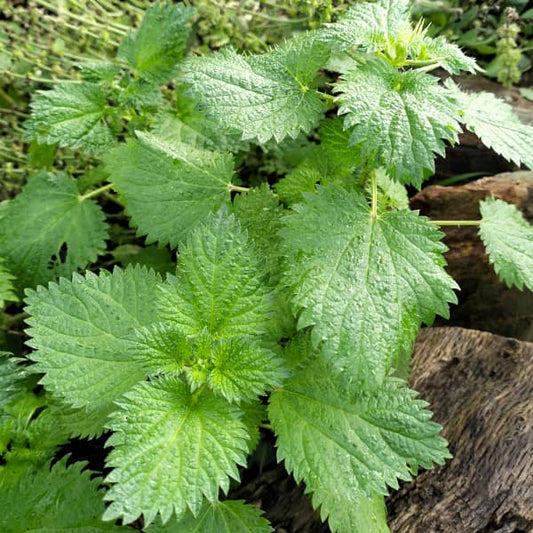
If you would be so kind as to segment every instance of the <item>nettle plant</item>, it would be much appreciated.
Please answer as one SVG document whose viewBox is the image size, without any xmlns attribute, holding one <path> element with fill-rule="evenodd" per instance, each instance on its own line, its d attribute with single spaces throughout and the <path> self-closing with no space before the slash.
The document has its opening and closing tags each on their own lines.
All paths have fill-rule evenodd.
<svg viewBox="0 0 533 533">
<path fill-rule="evenodd" d="M 452 74 L 477 71 L 475 62 L 442 38 L 430 39 L 421 25 L 412 26 L 405 0 L 383 0 L 353 5 L 338 22 L 298 36 L 261 55 L 240 55 L 230 49 L 204 57 L 186 57 L 191 10 L 181 5 L 157 5 L 148 10 L 140 29 L 125 36 L 115 62 L 83 65 L 84 82 L 63 84 L 35 95 L 26 135 L 35 142 L 77 149 L 100 156 L 104 165 L 77 180 L 65 174 L 44 171 L 32 177 L 20 195 L 0 208 L 0 287 L 2 299 L 11 300 L 25 291 L 31 365 L 20 365 L 14 357 L 2 358 L 2 451 L 0 517 L 3 531 L 89 527 L 96 532 L 134 526 L 149 531 L 256 532 L 273 530 L 258 508 L 226 497 L 259 440 L 259 427 L 271 428 L 277 438 L 277 455 L 297 481 L 303 481 L 315 507 L 334 532 L 387 531 L 384 494 L 423 469 L 451 457 L 426 404 L 407 385 L 409 358 L 420 324 L 431 324 L 436 314 L 446 317 L 458 287 L 444 269 L 441 225 L 477 224 L 491 261 L 506 284 L 533 289 L 533 230 L 514 207 L 491 197 L 480 202 L 480 221 L 431 221 L 408 208 L 406 185 L 418 187 L 434 172 L 434 161 L 466 126 L 506 159 L 533 167 L 532 129 L 521 124 L 506 103 L 488 94 L 465 94 L 448 78 L 443 81 L 429 73 L 437 67 Z M 141 265 L 79 274 L 105 252 L 110 236 L 103 208 L 112 201 L 124 207 L 139 235 L 178 251 L 177 272 L 167 276 Z M 106 478 L 91 477 L 83 464 L 57 460 L 56 448 L 72 437 L 94 437 L 109 431 Z M 246 168 L 246 158 L 258 145 L 274 167 L 285 167 L 291 153 L 293 167 L 270 188 L 260 171 L 240 177 L 236 167 Z"/>
</svg>

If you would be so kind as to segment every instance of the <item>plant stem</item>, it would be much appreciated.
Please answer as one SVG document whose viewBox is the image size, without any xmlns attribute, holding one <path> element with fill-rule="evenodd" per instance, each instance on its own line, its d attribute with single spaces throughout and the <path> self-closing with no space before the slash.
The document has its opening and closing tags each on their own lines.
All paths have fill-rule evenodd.
<svg viewBox="0 0 533 533">
<path fill-rule="evenodd" d="M 112 182 L 108 184 L 103 186 L 88 193 L 79 196 L 81 202 L 82 201 L 97 196 L 104 193 L 109 190 L 113 187 L 113 186 Z"/>
<path fill-rule="evenodd" d="M 228 191 L 233 192 L 246 192 L 250 191 L 250 188 L 238 186 L 234 185 L 230 182 L 227 187 L 228 187 Z"/>
<path fill-rule="evenodd" d="M 335 99 L 333 95 L 317 91 L 320 98 L 328 102 L 334 103 Z"/>
<path fill-rule="evenodd" d="M 481 224 L 481 220 L 430 220 L 430 223 L 435 225 L 442 226 L 478 226 Z"/>
<path fill-rule="evenodd" d="M 68 10 L 63 10 L 55 6 L 44 0 L 36 0 L 38 5 L 59 16 L 64 15 L 73 19 L 86 25 L 91 25 L 99 29 L 114 32 L 121 36 L 126 35 L 124 29 L 112 27 L 116 25 L 112 22 L 103 20 L 102 18 L 93 14 L 94 20 L 76 14 Z M 96 19 L 100 19 L 105 24 L 100 24 Z"/>
<path fill-rule="evenodd" d="M 377 219 L 378 215 L 378 198 L 377 183 L 376 172 L 372 170 L 371 175 L 371 184 L 372 196 L 371 211 L 371 215 L 373 219 Z"/>
<path fill-rule="evenodd" d="M 204 383 L 201 386 L 192 393 L 191 398 L 191 399 L 194 404 L 198 399 L 198 398 L 206 388 L 208 384 Z"/>
<path fill-rule="evenodd" d="M 6 77 L 11 77 L 20 79 L 32 82 L 47 83 L 53 84 L 58 83 L 80 83 L 80 80 L 64 79 L 48 79 L 31 75 L 29 74 L 24 75 L 9 71 L 6 71 L 5 74 Z"/>
</svg>

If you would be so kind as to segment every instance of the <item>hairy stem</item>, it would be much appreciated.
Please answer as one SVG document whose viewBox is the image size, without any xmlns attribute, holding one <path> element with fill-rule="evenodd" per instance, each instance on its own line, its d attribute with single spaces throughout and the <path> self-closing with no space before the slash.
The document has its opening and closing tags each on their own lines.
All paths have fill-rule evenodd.
<svg viewBox="0 0 533 533">
<path fill-rule="evenodd" d="M 333 95 L 317 91 L 320 98 L 325 101 L 332 104 L 335 102 L 335 98 Z"/>
<path fill-rule="evenodd" d="M 112 188 L 114 184 L 110 183 L 108 184 L 103 186 L 90 192 L 83 195 L 80 195 L 80 201 L 83 201 L 87 199 L 95 197 L 106 192 Z"/>
<path fill-rule="evenodd" d="M 442 226 L 478 226 L 481 224 L 481 220 L 430 220 L 430 223 L 435 225 Z"/>
<path fill-rule="evenodd" d="M 230 192 L 246 192 L 250 191 L 250 188 L 238 186 L 234 185 L 230 182 L 227 187 Z"/>
<path fill-rule="evenodd" d="M 371 175 L 371 189 L 372 193 L 371 212 L 372 219 L 376 219 L 378 215 L 378 196 L 377 183 L 376 172 L 372 170 Z"/>
</svg>

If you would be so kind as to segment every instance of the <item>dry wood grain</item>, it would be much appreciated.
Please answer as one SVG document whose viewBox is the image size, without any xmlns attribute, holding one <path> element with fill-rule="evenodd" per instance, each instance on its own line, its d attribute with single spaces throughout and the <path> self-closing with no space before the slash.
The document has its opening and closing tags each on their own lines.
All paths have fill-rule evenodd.
<svg viewBox="0 0 533 533">
<path fill-rule="evenodd" d="M 533 532 L 533 351 L 533 344 L 478 331 L 455 328 L 430 328 L 422 331 L 417 342 L 413 362 L 411 384 L 428 401 L 437 421 L 444 426 L 443 434 L 449 441 L 454 458 L 441 467 L 423 473 L 389 499 L 390 524 L 393 532 L 404 533 L 458 532 L 463 533 L 500 532 Z"/>
</svg>

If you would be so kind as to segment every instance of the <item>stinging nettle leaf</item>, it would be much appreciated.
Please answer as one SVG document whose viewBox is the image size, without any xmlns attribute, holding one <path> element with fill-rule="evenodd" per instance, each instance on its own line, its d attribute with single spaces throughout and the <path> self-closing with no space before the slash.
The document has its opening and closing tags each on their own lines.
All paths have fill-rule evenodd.
<svg viewBox="0 0 533 533">
<path fill-rule="evenodd" d="M 304 203 L 295 207 L 296 213 L 285 218 L 285 227 L 281 233 L 286 256 L 286 282 L 292 287 L 294 308 L 301 311 L 298 324 L 300 329 L 313 325 L 312 335 L 315 346 L 324 341 L 326 351 L 336 365 L 370 386 L 381 383 L 393 365 L 410 352 L 421 322 L 431 324 L 436 314 L 448 316 L 448 303 L 457 301 L 453 289 L 458 287 L 444 269 L 445 262 L 442 254 L 447 248 L 440 241 L 442 234 L 424 218 L 408 210 L 384 212 L 374 219 L 364 196 L 356 191 L 347 191 L 339 187 L 319 188 L 318 194 L 307 195 Z"/>
<path fill-rule="evenodd" d="M 160 139 L 173 142 L 180 142 L 197 147 L 224 152 L 228 151 L 233 153 L 249 149 L 249 142 L 242 141 L 239 133 L 228 134 L 227 132 L 221 132 L 220 127 L 212 120 L 207 117 L 201 110 L 197 108 L 198 102 L 186 93 L 186 88 L 182 83 L 177 89 L 177 97 L 178 107 L 177 111 L 162 111 L 156 116 L 151 131 Z"/>
<path fill-rule="evenodd" d="M 408 33 L 411 29 L 409 14 L 409 0 L 379 0 L 371 3 L 366 2 L 353 5 L 345 12 L 338 22 L 327 24 L 321 32 L 321 37 L 339 50 L 346 50 L 353 47 L 361 47 L 370 52 L 379 51 L 385 49 L 391 45 L 391 38 L 396 38 L 401 32 Z"/>
<path fill-rule="evenodd" d="M 287 43 L 265 54 L 257 56 L 242 56 L 231 50 L 225 50 L 207 57 L 195 58 L 184 63 L 182 79 L 198 97 L 208 116 L 226 129 L 241 131 L 243 139 L 256 139 L 260 143 L 265 143 L 272 138 L 279 143 L 286 137 L 296 138 L 301 131 L 308 132 L 316 123 L 325 109 L 325 105 L 312 87 L 318 71 L 325 63 L 329 55 L 329 48 L 310 33 L 287 42 Z"/>
<path fill-rule="evenodd" d="M 25 123 L 27 140 L 36 140 L 39 144 L 52 144 L 57 143 L 64 147 L 79 148 L 89 152 L 100 153 L 112 145 L 114 141 L 112 133 L 104 120 L 107 112 L 106 93 L 98 83 L 82 82 L 80 83 L 65 83 L 56 85 L 52 90 L 44 91 L 38 91 L 34 100 L 30 105 L 32 112 L 31 118 Z"/>
<path fill-rule="evenodd" d="M 38 284 L 43 284 L 60 276 L 69 276 L 78 269 L 86 267 L 88 263 L 96 261 L 98 255 L 104 251 L 107 228 L 101 208 L 91 200 L 82 198 L 79 193 L 75 181 L 62 172 L 57 174 L 42 172 L 31 178 L 20 194 L 8 203 L 0 218 L 0 255 L 4 258 L 9 269 L 17 274 L 16 286 L 21 292 L 24 287 L 33 287 Z"/>
<path fill-rule="evenodd" d="M 262 514 L 261 510 L 256 507 L 241 500 L 227 500 L 214 503 L 205 503 L 195 518 L 190 512 L 186 518 L 178 523 L 174 519 L 164 526 L 157 522 L 145 529 L 147 533 L 188 533 L 269 533 L 274 531 Z"/>
<path fill-rule="evenodd" d="M 6 301 L 17 301 L 17 297 L 15 291 L 14 282 L 15 278 L 4 265 L 4 261 L 0 256 L 0 308 L 3 307 Z M 0 228 L 2 227 L 1 220 L 0 221 Z"/>
<path fill-rule="evenodd" d="M 443 36 L 435 38 L 424 38 L 421 44 L 421 48 L 420 53 L 422 58 L 439 58 L 439 66 L 453 74 L 458 74 L 463 70 L 475 74 L 482 69 L 477 64 L 474 58 L 466 56 L 458 46 L 447 41 Z"/>
<path fill-rule="evenodd" d="M 445 155 L 445 140 L 453 143 L 457 141 L 457 133 L 460 129 L 459 122 L 459 106 L 450 92 L 439 84 L 437 79 L 426 73 L 414 70 L 402 72 L 380 59 L 370 61 L 342 77 L 343 81 L 334 88 L 335 92 L 341 94 L 335 99 L 340 102 L 339 115 L 345 115 L 345 128 L 353 128 L 349 141 L 360 149 L 359 163 L 370 162 L 376 167 L 384 166 L 393 178 L 419 188 L 424 180 L 434 171 L 434 154 Z"/>
<path fill-rule="evenodd" d="M 427 32 L 420 23 L 414 28 L 410 22 L 409 9 L 411 3 L 407 0 L 380 0 L 370 3 L 358 3 L 350 7 L 338 21 L 327 25 L 320 32 L 321 38 L 338 50 L 348 50 L 354 47 L 366 52 L 379 52 L 385 54 L 392 63 L 402 66 L 413 64 L 421 66 L 425 64 L 436 64 L 451 73 L 456 74 L 463 70 L 473 73 L 480 70 L 474 59 L 466 56 L 459 47 L 446 41 L 443 37 L 431 38 L 426 35 Z M 342 73 L 354 69 L 353 64 L 347 62 L 347 68 L 342 68 Z"/>
<path fill-rule="evenodd" d="M 449 456 L 445 440 L 437 435 L 441 427 L 430 420 L 431 412 L 425 409 L 427 403 L 415 398 L 417 393 L 408 389 L 402 379 L 388 378 L 376 390 L 362 389 L 353 381 L 345 380 L 321 359 L 315 359 L 312 365 L 308 365 L 297 373 L 281 388 L 272 393 L 268 410 L 270 419 L 277 437 L 278 461 L 284 460 L 286 466 L 298 482 L 304 479 L 308 491 L 312 493 L 313 507 L 320 507 L 323 519 L 333 511 L 337 525 L 354 518 L 338 508 L 339 502 L 352 506 L 364 505 L 379 519 L 376 507 L 360 500 L 387 494 L 387 486 L 398 488 L 398 479 L 409 480 L 413 469 L 419 466 L 430 468 L 434 462 L 441 465 Z"/>
<path fill-rule="evenodd" d="M 18 367 L 13 357 L 10 357 L 9 353 L 0 351 L 0 409 L 1 409 L 12 401 L 24 390 L 23 387 L 22 382 L 24 375 L 22 369 Z"/>
<path fill-rule="evenodd" d="M 272 315 L 272 291 L 264 284 L 265 269 L 262 260 L 234 217 L 221 210 L 217 215 L 210 215 L 206 223 L 192 231 L 185 246 L 181 250 L 176 278 L 170 280 L 161 287 L 158 303 L 162 319 L 180 328 L 185 335 L 195 335 L 205 328 L 214 338 L 245 337 L 259 337 L 269 332 L 269 322 Z"/>
<path fill-rule="evenodd" d="M 533 168 L 533 127 L 522 123 L 513 111 L 512 106 L 494 95 L 486 92 L 476 93 L 468 93 L 460 91 L 457 86 L 452 83 L 446 83 L 458 100 L 462 116 L 460 120 L 466 128 L 476 134 L 486 146 L 510 161 L 518 165 L 525 164 L 528 168 Z"/>
<path fill-rule="evenodd" d="M 26 463 L 18 468 L 9 465 L 0 469 L 0 489 L 2 493 L 0 500 L 0 528 L 3 533 L 38 532 L 56 533 L 60 532 L 86 532 L 97 533 L 110 531 L 119 532 L 124 529 L 102 521 L 101 516 L 104 510 L 104 504 L 102 500 L 102 491 L 99 487 L 101 479 L 91 479 L 91 472 L 85 469 L 86 463 L 77 462 L 67 467 L 68 457 L 64 457 L 50 469 L 46 467 L 35 469 L 34 465 Z"/>
<path fill-rule="evenodd" d="M 369 497 L 361 496 L 356 500 L 347 496 L 338 495 L 337 501 L 330 501 L 326 512 L 324 507 L 320 507 L 320 514 L 323 521 L 328 520 L 328 524 L 332 532 L 344 533 L 359 532 L 386 533 L 391 533 L 387 523 L 387 511 L 384 497 L 380 494 L 375 494 Z"/>
<path fill-rule="evenodd" d="M 36 291 L 28 291 L 26 301 L 28 305 L 26 310 L 30 317 L 26 321 L 30 327 L 27 332 L 31 338 L 27 343 L 36 350 L 30 357 L 37 362 L 34 369 L 45 374 L 41 382 L 57 396 L 64 398 L 70 405 L 101 413 L 102 421 L 115 408 L 114 401 L 146 376 L 143 365 L 130 354 L 134 330 L 150 323 L 157 318 L 154 295 L 161 280 L 160 275 L 139 266 L 124 269 L 115 268 L 112 274 L 104 271 L 98 276 L 88 272 L 85 277 L 74 275 L 72 281 L 62 279 L 57 283 L 50 283 L 48 288 L 38 287 Z"/>
<path fill-rule="evenodd" d="M 139 140 L 130 139 L 110 152 L 105 158 L 106 166 L 111 175 L 111 180 L 118 190 L 126 199 L 128 212 L 141 233 L 147 235 L 147 243 L 158 242 L 175 246 L 186 239 L 187 234 L 196 226 L 206 220 L 207 215 L 217 208 L 230 203 L 230 192 L 228 186 L 234 173 L 234 161 L 230 154 L 209 151 L 180 143 L 172 143 L 150 134 L 138 132 Z"/>
<path fill-rule="evenodd" d="M 159 324 L 139 329 L 134 349 L 136 354 L 146 365 L 150 372 L 178 375 L 183 371 L 193 391 L 206 383 L 215 394 L 223 396 L 229 401 L 238 403 L 242 400 L 253 400 L 266 391 L 280 385 L 284 375 L 281 361 L 251 338 L 231 338 L 214 339 L 205 329 L 197 335 L 183 335 L 180 329 L 175 326 L 166 324 Z"/>
<path fill-rule="evenodd" d="M 533 227 L 526 221 L 521 213 L 514 206 L 498 199 L 488 198 L 480 203 L 481 220 L 479 234 L 485 245 L 489 259 L 498 275 L 509 287 L 513 285 L 522 290 L 524 285 L 533 292 Z"/>
<path fill-rule="evenodd" d="M 125 523 L 130 523 L 143 514 L 147 524 L 159 513 L 164 524 L 174 513 L 179 520 L 188 510 L 197 517 L 205 498 L 215 504 L 220 489 L 227 493 L 230 478 L 239 479 L 237 466 L 245 464 L 248 437 L 241 410 L 205 389 L 196 395 L 191 393 L 187 384 L 176 378 L 167 377 L 140 384 L 118 402 L 120 410 L 113 415 L 108 427 L 114 431 L 107 444 L 113 448 L 106 463 L 114 469 L 105 480 L 113 485 L 104 498 L 112 502 L 104 514 L 104 519 L 110 520 L 122 517 Z"/>
<path fill-rule="evenodd" d="M 176 73 L 178 63 L 182 60 L 186 50 L 186 44 L 190 31 L 189 25 L 194 10 L 181 4 L 171 5 L 156 4 L 146 10 L 140 29 L 134 32 L 130 31 L 124 38 L 120 45 L 117 58 L 128 63 L 138 74 L 144 80 L 155 83 L 163 83 L 169 81 Z"/>
</svg>

